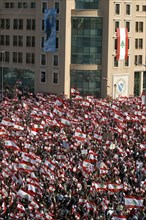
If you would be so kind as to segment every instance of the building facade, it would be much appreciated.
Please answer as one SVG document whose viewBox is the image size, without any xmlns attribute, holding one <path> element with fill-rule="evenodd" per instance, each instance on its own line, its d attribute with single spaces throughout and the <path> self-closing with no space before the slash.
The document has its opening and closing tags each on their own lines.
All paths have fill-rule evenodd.
<svg viewBox="0 0 146 220">
<path fill-rule="evenodd" d="M 145 0 L 87 0 L 0 0 L 0 53 L 1 87 L 14 86 L 20 81 L 25 89 L 34 89 L 35 92 L 45 92 L 57 94 L 63 93 L 69 97 L 71 88 L 77 89 L 81 95 L 92 95 L 98 98 L 102 98 L 108 96 L 115 98 L 118 96 L 127 96 L 140 95 L 146 86 L 146 4 Z M 52 9 L 56 8 L 55 39 L 55 52 L 44 51 L 44 42 L 46 37 L 44 17 L 47 9 Z M 117 28 L 127 28 L 128 32 L 128 60 L 116 60 L 117 48 Z"/>
</svg>

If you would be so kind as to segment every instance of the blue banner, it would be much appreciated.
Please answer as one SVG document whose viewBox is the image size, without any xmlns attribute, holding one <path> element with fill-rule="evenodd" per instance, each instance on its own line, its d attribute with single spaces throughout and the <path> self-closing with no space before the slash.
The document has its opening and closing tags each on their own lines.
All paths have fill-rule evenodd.
<svg viewBox="0 0 146 220">
<path fill-rule="evenodd" d="M 45 10 L 44 21 L 44 27 L 46 35 L 44 42 L 44 49 L 43 47 L 44 52 L 52 52 L 56 51 L 56 9 L 47 9 Z"/>
</svg>

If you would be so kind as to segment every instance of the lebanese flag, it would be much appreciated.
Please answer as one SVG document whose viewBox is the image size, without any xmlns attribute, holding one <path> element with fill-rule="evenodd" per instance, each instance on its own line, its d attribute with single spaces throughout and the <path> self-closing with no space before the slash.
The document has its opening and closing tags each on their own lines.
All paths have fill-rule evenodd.
<svg viewBox="0 0 146 220">
<path fill-rule="evenodd" d="M 1 125 L 8 126 L 13 126 L 13 125 L 12 121 L 8 118 L 3 118 L 1 122 Z"/>
<path fill-rule="evenodd" d="M 112 216 L 112 220 L 127 220 L 127 217 L 124 215 L 119 215 L 113 214 Z"/>
<path fill-rule="evenodd" d="M 17 192 L 17 196 L 22 198 L 26 198 L 30 201 L 34 200 L 33 199 L 33 197 L 26 191 L 22 189 L 21 189 Z"/>
<path fill-rule="evenodd" d="M 93 187 L 94 186 L 96 190 L 97 191 L 106 191 L 107 189 L 107 184 L 101 183 L 94 183 Z"/>
<path fill-rule="evenodd" d="M 29 183 L 28 186 L 28 193 L 33 196 L 33 195 L 38 194 L 42 193 L 41 192 L 41 190 L 38 185 L 33 183 Z"/>
<path fill-rule="evenodd" d="M 45 163 L 44 164 L 50 171 L 55 172 L 56 165 L 51 161 L 49 160 L 45 160 Z"/>
<path fill-rule="evenodd" d="M 14 129 L 20 131 L 24 130 L 24 128 L 21 124 L 17 123 L 14 124 Z"/>
<path fill-rule="evenodd" d="M 79 95 L 79 91 L 75 90 L 77 89 L 71 88 L 71 95 Z"/>
<path fill-rule="evenodd" d="M 86 138 L 86 134 L 84 133 L 80 130 L 76 130 L 74 137 L 79 140 L 82 141 L 84 141 Z"/>
<path fill-rule="evenodd" d="M 5 140 L 4 145 L 5 143 L 6 148 L 10 148 L 17 151 L 20 151 L 19 147 L 16 145 L 14 141 L 10 140 Z"/>
<path fill-rule="evenodd" d="M 19 202 L 18 201 L 17 208 L 20 212 L 25 212 L 25 209 L 23 205 Z"/>
<path fill-rule="evenodd" d="M 114 183 L 113 185 L 113 183 L 109 183 L 108 186 L 108 190 L 112 192 L 118 192 L 122 190 L 123 190 L 123 185 L 122 184 L 118 184 Z"/>
<path fill-rule="evenodd" d="M 138 208 L 136 207 L 142 208 L 143 206 L 143 201 L 142 197 L 132 196 L 125 196 L 124 200 L 125 198 L 125 206 L 128 208 Z"/>
<path fill-rule="evenodd" d="M 94 134 L 94 139 L 98 140 L 100 143 L 102 140 L 102 135 L 95 133 Z"/>
<path fill-rule="evenodd" d="M 128 33 L 127 28 L 117 28 L 117 54 L 116 59 L 119 60 L 126 60 L 128 56 Z"/>
<path fill-rule="evenodd" d="M 59 108 L 55 107 L 53 111 L 53 113 L 59 116 L 62 116 L 63 112 L 62 111 L 61 112 Z"/>
<path fill-rule="evenodd" d="M 71 126 L 71 124 L 70 120 L 63 118 L 61 118 L 61 124 L 64 125 Z"/>
<path fill-rule="evenodd" d="M 18 169 L 23 171 L 29 173 L 34 171 L 34 167 L 33 169 L 32 165 L 28 165 L 24 162 L 20 162 L 22 163 L 19 163 L 19 168 Z"/>
<path fill-rule="evenodd" d="M 85 107 L 89 107 L 90 106 L 90 102 L 86 100 L 83 100 L 82 102 L 82 106 Z"/>
<path fill-rule="evenodd" d="M 59 98 L 55 101 L 55 105 L 59 107 L 62 106 L 64 101 L 60 98 Z"/>
<path fill-rule="evenodd" d="M 82 166 L 84 171 L 88 172 L 93 171 L 93 165 L 91 164 L 91 160 L 87 159 L 86 159 L 83 161 L 83 165 Z"/>
</svg>

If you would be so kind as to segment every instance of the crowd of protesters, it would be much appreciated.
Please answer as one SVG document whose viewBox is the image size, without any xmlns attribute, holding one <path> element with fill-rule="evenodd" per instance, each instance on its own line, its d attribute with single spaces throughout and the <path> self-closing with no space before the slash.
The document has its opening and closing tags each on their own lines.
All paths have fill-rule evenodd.
<svg viewBox="0 0 146 220">
<path fill-rule="evenodd" d="M 1 192 L 0 203 L 1 207 L 0 214 L 0 219 L 17 220 L 70 220 L 75 219 L 84 220 L 104 220 L 109 219 L 118 220 L 122 219 L 135 220 L 142 220 L 146 219 L 146 194 L 145 190 L 146 186 L 145 176 L 146 172 L 146 106 L 142 104 L 140 97 L 122 97 L 115 99 L 97 99 L 88 96 L 84 98 L 76 94 L 71 100 L 62 95 L 59 96 L 46 94 L 30 94 L 24 97 L 22 94 L 17 98 L 4 98 L 0 105 L 1 120 L 0 125 L 0 176 Z"/>
</svg>

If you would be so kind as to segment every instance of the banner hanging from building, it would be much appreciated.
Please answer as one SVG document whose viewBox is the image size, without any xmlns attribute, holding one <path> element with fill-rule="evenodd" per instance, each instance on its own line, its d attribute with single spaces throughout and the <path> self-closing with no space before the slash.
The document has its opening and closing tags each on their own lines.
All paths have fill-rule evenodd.
<svg viewBox="0 0 146 220">
<path fill-rule="evenodd" d="M 44 44 L 44 49 L 43 47 L 44 52 L 54 52 L 56 49 L 56 9 L 47 9 L 45 10 L 44 21 L 44 28 L 46 36 L 45 35 Z"/>
<path fill-rule="evenodd" d="M 128 33 L 127 28 L 117 28 L 117 55 L 116 59 L 119 60 L 127 60 L 128 56 Z"/>
</svg>

